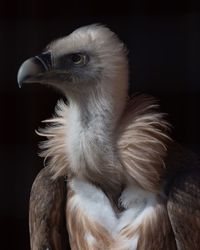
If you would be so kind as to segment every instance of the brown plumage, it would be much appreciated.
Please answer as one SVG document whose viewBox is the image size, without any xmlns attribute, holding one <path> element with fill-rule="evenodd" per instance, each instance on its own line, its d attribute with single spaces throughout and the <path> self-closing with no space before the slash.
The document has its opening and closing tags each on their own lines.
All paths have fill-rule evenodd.
<svg viewBox="0 0 200 250">
<path fill-rule="evenodd" d="M 113 32 L 103 26 L 91 25 L 77 30 L 67 37 L 58 40 L 48 46 L 46 52 L 41 55 L 26 61 L 21 67 L 18 77 L 19 84 L 33 82 L 52 85 L 61 91 L 67 98 L 69 103 L 58 102 L 54 117 L 45 121 L 49 125 L 38 131 L 39 135 L 47 137 L 47 140 L 40 145 L 42 156 L 46 165 L 35 181 L 32 189 L 30 205 L 30 225 L 31 249 L 67 249 L 66 240 L 68 232 L 71 249 L 76 250 L 129 250 L 200 249 L 200 240 L 198 234 L 200 227 L 199 215 L 200 211 L 200 190 L 199 166 L 196 156 L 185 151 L 170 139 L 170 126 L 165 119 L 165 115 L 159 112 L 157 102 L 151 97 L 144 95 L 135 95 L 128 99 L 128 71 L 126 51 L 123 45 Z M 65 186 L 63 177 L 67 177 L 67 186 Z M 66 218 L 67 234 L 64 228 Z"/>
<path fill-rule="evenodd" d="M 65 204 L 66 190 L 64 181 L 62 177 L 57 179 L 56 181 L 52 180 L 50 172 L 48 168 L 43 168 L 38 175 L 33 183 L 30 198 L 29 222 L 30 228 L 30 239 L 31 249 L 35 250 L 54 249 L 66 249 L 68 242 L 65 219 Z"/>
</svg>

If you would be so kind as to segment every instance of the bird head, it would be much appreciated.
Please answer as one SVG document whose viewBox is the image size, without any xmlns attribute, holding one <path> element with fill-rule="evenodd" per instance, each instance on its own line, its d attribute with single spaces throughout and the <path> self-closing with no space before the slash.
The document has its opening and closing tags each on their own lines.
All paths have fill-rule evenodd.
<svg viewBox="0 0 200 250">
<path fill-rule="evenodd" d="M 67 98 L 84 96 L 84 94 L 88 95 L 96 90 L 100 92 L 113 94 L 118 93 L 119 97 L 126 96 L 128 85 L 128 71 L 126 51 L 125 46 L 111 30 L 101 25 L 89 25 L 78 29 L 66 37 L 55 40 L 47 46 L 43 53 L 40 54 L 25 61 L 21 66 L 18 73 L 18 81 L 19 87 L 26 83 L 37 83 L 50 85 L 62 91 Z"/>
</svg>

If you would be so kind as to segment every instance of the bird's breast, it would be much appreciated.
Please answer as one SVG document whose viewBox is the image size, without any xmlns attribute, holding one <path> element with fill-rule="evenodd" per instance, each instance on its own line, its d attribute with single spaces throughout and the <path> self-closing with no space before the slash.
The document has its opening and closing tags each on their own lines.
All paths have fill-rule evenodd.
<svg viewBox="0 0 200 250">
<path fill-rule="evenodd" d="M 109 199 L 101 189 L 82 179 L 74 178 L 69 183 L 69 187 L 67 207 L 67 217 L 68 229 L 70 237 L 71 245 L 76 249 L 88 250 L 93 249 L 118 249 L 120 250 L 137 249 L 138 243 L 142 236 L 143 227 L 147 226 L 149 220 L 156 220 L 157 216 L 155 213 L 158 207 L 158 201 L 156 196 L 150 192 L 146 191 L 135 185 L 128 185 L 123 191 L 118 201 L 125 210 L 119 214 L 116 213 Z"/>
</svg>

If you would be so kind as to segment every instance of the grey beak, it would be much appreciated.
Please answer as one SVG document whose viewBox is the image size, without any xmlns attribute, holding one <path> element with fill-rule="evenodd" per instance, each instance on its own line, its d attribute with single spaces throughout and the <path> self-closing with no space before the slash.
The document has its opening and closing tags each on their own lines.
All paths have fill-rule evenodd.
<svg viewBox="0 0 200 250">
<path fill-rule="evenodd" d="M 30 83 L 34 82 L 34 81 L 38 75 L 45 72 L 46 71 L 50 71 L 52 68 L 52 54 L 50 50 L 39 55 L 26 60 L 20 67 L 18 73 L 17 77 L 18 85 L 21 88 L 24 82 L 25 83 Z"/>
</svg>

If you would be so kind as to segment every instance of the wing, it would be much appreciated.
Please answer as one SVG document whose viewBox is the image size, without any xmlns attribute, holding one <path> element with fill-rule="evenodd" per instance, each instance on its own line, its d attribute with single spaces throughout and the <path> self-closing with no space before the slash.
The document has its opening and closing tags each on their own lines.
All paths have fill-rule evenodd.
<svg viewBox="0 0 200 250">
<path fill-rule="evenodd" d="M 169 182 L 167 186 L 166 192 L 168 195 L 168 200 L 167 205 L 168 213 L 174 233 L 177 244 L 177 250 L 195 250 L 200 249 L 200 166 L 198 157 L 194 154 L 175 143 L 169 151 L 167 162 L 169 173 L 168 178 Z"/>
<path fill-rule="evenodd" d="M 184 250 L 195 250 L 200 249 L 200 170 L 198 169 L 187 172 L 181 174 L 175 179 L 173 184 L 169 193 L 169 198 L 167 206 L 169 216 L 174 233 L 177 244 L 177 249 Z"/>
<path fill-rule="evenodd" d="M 65 185 L 64 178 L 59 178 L 55 180 L 52 180 L 50 171 L 47 166 L 40 171 L 35 180 L 33 184 L 30 197 L 29 220 L 31 248 L 31 250 L 63 250 L 70 249 L 68 241 L 68 236 L 66 228 L 65 215 L 66 189 Z"/>
</svg>

